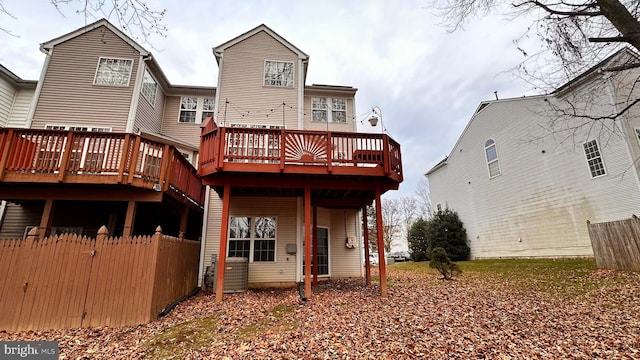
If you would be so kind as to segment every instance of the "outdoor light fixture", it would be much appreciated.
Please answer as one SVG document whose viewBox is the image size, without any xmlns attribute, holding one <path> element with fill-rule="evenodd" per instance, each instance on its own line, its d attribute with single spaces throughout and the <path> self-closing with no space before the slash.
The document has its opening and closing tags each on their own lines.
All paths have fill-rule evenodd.
<svg viewBox="0 0 640 360">
<path fill-rule="evenodd" d="M 372 114 L 368 121 L 372 127 L 376 127 L 378 123 L 380 120 L 382 131 L 383 134 L 385 130 L 384 125 L 382 119 L 382 115 L 381 110 L 378 106 L 374 106 L 373 108 L 372 106 Z"/>
</svg>

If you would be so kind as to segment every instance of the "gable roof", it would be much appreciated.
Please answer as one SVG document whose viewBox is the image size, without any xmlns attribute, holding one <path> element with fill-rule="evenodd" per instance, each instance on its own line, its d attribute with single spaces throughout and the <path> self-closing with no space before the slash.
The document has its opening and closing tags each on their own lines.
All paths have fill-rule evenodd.
<svg viewBox="0 0 640 360">
<path fill-rule="evenodd" d="M 635 60 L 640 62 L 640 55 L 630 48 L 626 46 L 615 52 L 577 76 L 573 79 L 570 80 L 553 91 L 552 94 L 560 94 L 569 89 L 573 87 L 583 83 L 589 80 L 593 74 L 597 74 L 606 69 L 605 67 L 617 59 L 621 59 L 625 55 L 631 58 L 635 58 Z"/>
<path fill-rule="evenodd" d="M 141 55 L 146 56 L 150 55 L 150 52 L 144 48 L 112 24 L 107 20 L 103 18 L 93 23 L 48 41 L 40 45 L 40 50 L 45 53 L 52 49 L 54 46 L 67 41 L 102 26 L 105 26 L 124 41 L 137 50 Z"/>
<path fill-rule="evenodd" d="M 309 56 L 301 50 L 292 44 L 265 25 L 262 24 L 226 42 L 213 48 L 212 50 L 218 64 L 224 50 L 237 44 L 261 32 L 265 32 L 270 36 L 293 52 L 297 54 L 298 58 L 304 60 L 308 60 Z"/>
<path fill-rule="evenodd" d="M 566 83 L 562 85 L 553 91 L 549 96 L 561 96 L 562 93 L 588 81 L 595 74 L 597 74 L 603 70 L 606 70 L 605 66 L 625 55 L 640 61 L 640 55 L 633 50 L 627 47 L 623 47 L 587 70 Z M 453 146 L 448 156 L 440 161 L 425 173 L 427 176 L 447 165 L 449 157 L 452 155 L 469 128 L 474 121 L 477 115 L 487 107 L 495 104 L 499 106 L 501 103 L 515 101 L 529 100 L 541 97 L 545 97 L 549 95 L 534 95 L 524 97 L 485 101 L 481 102 L 474 112 L 471 118 Z"/>
<path fill-rule="evenodd" d="M 5 78 L 12 83 L 18 86 L 28 86 L 30 85 L 35 86 L 38 82 L 34 80 L 26 80 L 21 78 L 7 68 L 1 64 L 0 65 L 0 76 L 4 77 Z"/>
</svg>

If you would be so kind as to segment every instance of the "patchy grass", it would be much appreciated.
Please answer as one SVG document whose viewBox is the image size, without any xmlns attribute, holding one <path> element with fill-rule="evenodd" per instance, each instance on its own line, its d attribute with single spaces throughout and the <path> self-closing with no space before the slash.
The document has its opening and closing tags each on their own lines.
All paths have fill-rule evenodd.
<svg viewBox="0 0 640 360">
<path fill-rule="evenodd" d="M 557 259 L 487 259 L 457 262 L 463 272 L 457 279 L 464 282 L 484 281 L 490 278 L 489 286 L 502 288 L 507 287 L 512 291 L 524 294 L 535 292 L 543 292 L 554 296 L 569 297 L 587 294 L 610 286 L 614 286 L 625 279 L 614 279 L 610 276 L 594 276 L 598 272 L 594 258 L 561 258 Z M 420 276 L 428 275 L 439 279 L 439 275 L 435 269 L 431 269 L 428 262 L 406 262 L 394 265 L 395 269 Z M 412 282 L 413 278 L 391 278 L 390 282 L 394 284 Z"/>
<path fill-rule="evenodd" d="M 297 327 L 297 323 L 289 318 L 287 315 L 292 313 L 295 309 L 295 306 L 291 305 L 278 305 L 269 312 L 268 316 L 250 325 L 238 329 L 236 334 L 240 340 L 250 340 L 266 334 L 283 333 L 291 331 Z"/>
<path fill-rule="evenodd" d="M 195 319 L 178 324 L 170 327 L 141 344 L 146 357 L 154 359 L 180 359 L 184 357 L 184 353 L 186 349 L 198 349 L 206 347 L 216 339 L 218 335 L 218 316 L 214 316 L 203 318 Z"/>
</svg>

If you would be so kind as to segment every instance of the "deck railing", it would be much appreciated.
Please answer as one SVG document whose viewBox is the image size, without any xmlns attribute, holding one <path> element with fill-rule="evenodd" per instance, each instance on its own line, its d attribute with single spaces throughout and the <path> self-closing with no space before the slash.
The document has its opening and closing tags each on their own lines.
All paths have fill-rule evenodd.
<svg viewBox="0 0 640 360">
<path fill-rule="evenodd" d="M 260 171 L 259 164 L 278 164 L 281 170 L 288 165 L 309 165 L 324 166 L 330 171 L 335 167 L 345 167 L 362 168 L 381 167 L 385 175 L 402 179 L 402 167 L 400 145 L 386 134 L 377 134 L 276 129 L 217 127 L 212 121 L 202 129 L 199 174 L 207 175 L 224 169 L 226 163 L 252 163 L 254 171 Z"/>
<path fill-rule="evenodd" d="M 118 133 L 66 131 L 60 130 L 12 129 L 0 129 L 0 182 L 59 182 L 98 184 L 127 184 L 162 191 L 172 191 L 199 205 L 203 205 L 204 190 L 196 170 L 173 146 L 148 139 L 138 135 Z"/>
</svg>

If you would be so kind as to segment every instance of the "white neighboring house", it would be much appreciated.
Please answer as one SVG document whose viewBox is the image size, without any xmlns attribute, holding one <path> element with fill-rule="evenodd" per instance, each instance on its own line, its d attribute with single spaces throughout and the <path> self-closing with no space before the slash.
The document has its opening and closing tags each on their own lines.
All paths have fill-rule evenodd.
<svg viewBox="0 0 640 360">
<path fill-rule="evenodd" d="M 588 109 L 588 116 L 606 116 L 625 109 L 640 93 L 632 84 L 640 75 L 637 68 L 620 72 L 606 71 L 614 66 L 638 61 L 638 55 L 624 48 L 549 95 L 482 102 L 477 109 L 449 155 L 427 172 L 434 209 L 452 209 L 458 213 L 467 231 L 472 258 L 525 257 L 568 257 L 593 255 L 586 222 L 602 222 L 622 219 L 640 213 L 640 181 L 638 175 L 640 120 L 639 104 L 630 108 L 614 121 L 610 119 L 597 121 L 573 117 L 554 123 L 551 108 L 567 109 L 565 100 L 569 100 L 579 109 Z"/>
</svg>

